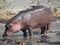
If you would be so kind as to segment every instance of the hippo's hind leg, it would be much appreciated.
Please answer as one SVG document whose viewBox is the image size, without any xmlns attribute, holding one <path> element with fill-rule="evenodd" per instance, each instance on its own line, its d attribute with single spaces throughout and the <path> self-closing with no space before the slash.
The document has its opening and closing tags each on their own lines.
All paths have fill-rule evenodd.
<svg viewBox="0 0 60 45">
<path fill-rule="evenodd" d="M 41 35 L 45 33 L 46 27 L 45 25 L 41 27 Z"/>
<path fill-rule="evenodd" d="M 47 29 L 50 29 L 45 27 L 47 26 L 45 25 L 41 27 L 41 37 L 44 37 L 49 38 L 49 36 L 44 34 L 46 30 L 47 33 Z"/>
<path fill-rule="evenodd" d="M 30 38 L 32 36 L 31 29 L 29 28 L 27 28 Z"/>
<path fill-rule="evenodd" d="M 49 24 L 46 25 L 46 30 L 45 31 L 47 35 L 47 31 L 49 30 Z"/>
</svg>

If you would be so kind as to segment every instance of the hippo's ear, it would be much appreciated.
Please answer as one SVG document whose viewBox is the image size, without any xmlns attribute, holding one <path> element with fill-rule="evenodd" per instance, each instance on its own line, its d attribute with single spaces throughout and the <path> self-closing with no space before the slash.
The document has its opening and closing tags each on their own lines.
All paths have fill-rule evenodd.
<svg viewBox="0 0 60 45">
<path fill-rule="evenodd" d="M 7 25 L 4 26 L 7 27 Z"/>
<path fill-rule="evenodd" d="M 10 26 L 6 24 L 5 27 L 9 27 Z"/>
</svg>

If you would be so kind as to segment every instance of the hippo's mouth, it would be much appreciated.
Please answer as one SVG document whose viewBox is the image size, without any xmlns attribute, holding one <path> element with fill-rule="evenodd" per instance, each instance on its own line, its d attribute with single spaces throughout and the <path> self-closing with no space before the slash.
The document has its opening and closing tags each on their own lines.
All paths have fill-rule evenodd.
<svg viewBox="0 0 60 45">
<path fill-rule="evenodd" d="M 14 32 L 8 31 L 6 32 L 7 36 L 11 36 L 15 33 Z"/>
<path fill-rule="evenodd" d="M 3 37 L 11 36 L 15 34 L 14 33 L 20 32 L 18 31 L 14 32 L 7 30 L 9 31 L 4 32 Z"/>
</svg>

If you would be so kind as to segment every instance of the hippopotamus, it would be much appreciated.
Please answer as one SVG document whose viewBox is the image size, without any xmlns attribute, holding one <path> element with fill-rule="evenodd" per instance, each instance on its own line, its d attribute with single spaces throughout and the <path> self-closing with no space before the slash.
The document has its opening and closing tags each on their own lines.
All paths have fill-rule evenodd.
<svg viewBox="0 0 60 45">
<path fill-rule="evenodd" d="M 46 29 L 47 31 L 49 28 L 49 26 L 53 20 L 53 13 L 50 7 L 41 5 L 39 6 L 31 6 L 31 8 L 29 10 L 28 8 L 24 10 L 21 11 L 17 14 L 11 19 L 7 22 L 5 26 L 5 30 L 3 34 L 3 37 L 9 36 L 13 35 L 13 34 L 18 32 L 21 31 L 23 32 L 23 36 L 26 37 L 27 37 L 27 31 L 25 30 L 28 30 L 29 36 L 32 36 L 32 29 L 36 29 L 40 28 L 41 30 L 41 34 L 44 34 Z"/>
</svg>

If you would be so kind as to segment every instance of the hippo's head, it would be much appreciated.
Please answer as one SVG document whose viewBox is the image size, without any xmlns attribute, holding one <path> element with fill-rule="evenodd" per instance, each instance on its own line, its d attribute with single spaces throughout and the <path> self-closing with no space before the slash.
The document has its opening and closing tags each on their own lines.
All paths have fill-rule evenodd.
<svg viewBox="0 0 60 45">
<path fill-rule="evenodd" d="M 5 27 L 5 31 L 3 35 L 3 37 L 10 36 L 19 31 L 23 28 L 23 25 L 21 21 L 13 21 L 11 22 L 6 24 Z"/>
</svg>

